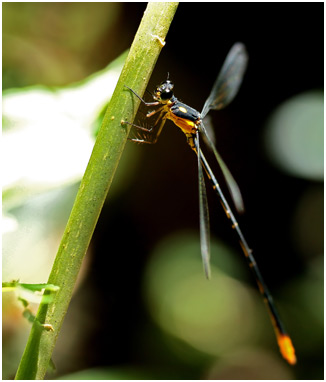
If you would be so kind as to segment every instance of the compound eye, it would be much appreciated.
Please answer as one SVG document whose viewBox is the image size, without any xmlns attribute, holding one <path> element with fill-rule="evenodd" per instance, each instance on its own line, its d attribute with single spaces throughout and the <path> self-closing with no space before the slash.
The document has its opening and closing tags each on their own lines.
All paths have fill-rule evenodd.
<svg viewBox="0 0 326 382">
<path fill-rule="evenodd" d="M 162 91 L 160 96 L 162 100 L 167 100 L 171 98 L 172 98 L 173 94 L 173 92 L 168 89 L 163 91 Z"/>
</svg>

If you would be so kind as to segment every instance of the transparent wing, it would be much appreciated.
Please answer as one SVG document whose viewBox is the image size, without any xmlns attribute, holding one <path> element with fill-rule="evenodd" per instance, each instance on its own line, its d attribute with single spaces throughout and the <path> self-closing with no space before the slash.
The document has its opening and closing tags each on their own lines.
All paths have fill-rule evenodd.
<svg viewBox="0 0 326 382">
<path fill-rule="evenodd" d="M 198 171 L 199 193 L 199 201 L 200 223 L 200 238 L 201 252 L 202 258 L 205 274 L 208 279 L 210 278 L 210 236 L 209 219 L 209 215 L 207 199 L 205 183 L 202 167 L 201 158 L 201 153 L 199 139 L 199 133 L 197 130 L 196 135 L 196 139 L 194 140 L 196 147 L 197 156 L 198 162 Z"/>
<path fill-rule="evenodd" d="M 245 46 L 241 43 L 236 43 L 232 47 L 227 56 L 220 72 L 209 96 L 206 101 L 201 114 L 203 119 L 211 109 L 216 110 L 221 109 L 228 105 L 233 100 L 237 93 L 242 82 L 243 76 L 247 66 L 248 58 Z"/>
<path fill-rule="evenodd" d="M 207 134 L 214 145 L 216 144 L 216 138 L 214 129 L 211 116 L 207 114 L 203 121 L 204 127 L 206 134 L 203 134 L 203 139 L 206 145 L 210 147 L 209 144 L 209 143 L 206 138 Z"/>
<path fill-rule="evenodd" d="M 227 185 L 236 208 L 238 212 L 242 213 L 244 210 L 244 206 L 243 201 L 240 190 L 236 182 L 228 168 L 215 147 L 203 123 L 199 124 L 199 130 L 203 135 L 205 137 L 205 141 L 210 149 L 212 150 L 219 165 L 225 178 Z M 205 120 L 206 123 L 209 120 Z"/>
</svg>

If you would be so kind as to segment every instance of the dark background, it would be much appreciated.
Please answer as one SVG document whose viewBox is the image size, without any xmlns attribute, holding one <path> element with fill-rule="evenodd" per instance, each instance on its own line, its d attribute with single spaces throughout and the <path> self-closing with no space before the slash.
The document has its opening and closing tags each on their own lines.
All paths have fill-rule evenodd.
<svg viewBox="0 0 326 382">
<path fill-rule="evenodd" d="M 324 16 L 323 3 L 180 3 L 149 85 L 150 91 L 169 75 L 175 86 L 175 96 L 200 111 L 230 47 L 239 40 L 246 45 L 249 56 L 248 70 L 238 96 L 226 110 L 211 113 L 216 129 L 216 145 L 239 185 L 245 202 L 246 212 L 239 221 L 268 285 L 278 296 L 282 296 L 282 288 L 286 283 L 297 307 L 296 313 L 300 315 L 300 282 L 304 285 L 308 267 L 323 253 L 323 207 L 321 198 L 319 213 L 311 219 L 320 230 L 313 253 L 308 253 L 297 243 L 293 234 L 293 222 L 297 204 L 307 190 L 313 190 L 319 198 L 323 191 L 323 183 L 292 176 L 275 167 L 266 156 L 263 136 L 265 123 L 274 109 L 288 98 L 312 89 L 323 89 L 324 58 Z M 80 334 L 75 344 L 70 344 L 68 356 L 64 350 L 65 327 L 58 341 L 57 351 L 54 355 L 59 375 L 92 367 L 110 366 L 127 368 L 132 366 L 151 373 L 151 379 L 199 379 L 204 377 L 210 360 L 201 355 L 196 363 L 171 354 L 165 335 L 150 318 L 142 294 L 142 282 L 145 269 L 154 248 L 168 236 L 182 230 L 198 233 L 198 199 L 196 161 L 181 131 L 168 121 L 156 146 L 139 146 L 140 164 L 131 180 L 112 201 L 109 196 L 98 223 L 91 245 L 92 253 L 86 277 L 73 298 L 66 320 L 77 320 Z M 146 7 L 146 3 L 119 3 L 119 11 L 109 26 L 87 51 L 74 51 L 82 69 L 70 73 L 63 71 L 61 76 L 38 79 L 36 73 L 25 76 L 18 71 L 23 62 L 4 59 L 3 86 L 8 88 L 39 83 L 47 85 L 63 85 L 80 79 L 104 67 L 130 46 Z M 323 374 L 323 334 L 311 345 L 309 331 L 314 322 L 309 322 L 296 333 L 295 318 L 289 314 L 287 321 L 287 327 L 299 349 L 298 356 L 299 362 L 292 372 L 295 379 L 321 379 Z M 242 256 L 235 237 L 213 192 L 208 188 L 212 237 L 220 239 Z M 36 4 L 30 13 L 31 27 L 42 20 L 42 12 L 50 12 L 41 7 L 36 18 Z M 65 4 L 48 4 L 57 20 L 64 11 Z M 245 260 L 239 260 L 239 267 L 246 267 Z M 244 282 L 255 286 L 248 276 Z M 311 296 L 318 304 L 321 296 Z M 306 342 L 311 351 L 299 351 L 305 348 Z M 40 30 L 47 30 L 47 25 L 41 25 Z M 63 359 L 68 357 L 69 362 L 63 365 Z M 75 311 L 84 312 L 81 318 Z M 85 25 L 85 34 L 89 27 Z"/>
</svg>

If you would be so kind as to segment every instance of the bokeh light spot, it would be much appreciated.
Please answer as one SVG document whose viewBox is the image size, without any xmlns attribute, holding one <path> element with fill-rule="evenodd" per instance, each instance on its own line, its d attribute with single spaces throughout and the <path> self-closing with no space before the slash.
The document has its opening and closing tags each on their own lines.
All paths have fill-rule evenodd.
<svg viewBox="0 0 326 382">
<path fill-rule="evenodd" d="M 251 342 L 256 335 L 257 323 L 258 316 L 256 311 L 255 302 L 250 289 L 244 286 L 238 281 L 226 275 L 216 266 L 212 263 L 212 276 L 210 281 L 205 278 L 201 261 L 199 247 L 199 237 L 192 235 L 180 235 L 165 240 L 154 252 L 148 268 L 145 280 L 145 292 L 150 312 L 157 323 L 162 329 L 184 341 L 197 349 L 212 355 L 218 356 L 237 347 L 242 343 Z M 220 251 L 225 251 L 225 246 L 220 243 Z"/>
<path fill-rule="evenodd" d="M 275 164 L 291 175 L 307 179 L 318 180 L 323 180 L 323 152 L 324 148 L 323 129 L 324 108 L 323 93 L 318 91 L 310 91 L 296 96 L 286 101 L 278 107 L 270 117 L 267 123 L 267 127 L 265 136 L 267 153 Z"/>
</svg>

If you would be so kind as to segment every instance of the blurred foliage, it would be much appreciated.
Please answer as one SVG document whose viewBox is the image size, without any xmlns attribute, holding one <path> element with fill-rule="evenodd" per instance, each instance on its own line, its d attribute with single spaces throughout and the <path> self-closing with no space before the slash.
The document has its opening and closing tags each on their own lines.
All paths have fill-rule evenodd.
<svg viewBox="0 0 326 382">
<path fill-rule="evenodd" d="M 32 86 L 5 90 L 3 94 L 3 156 L 6 162 L 3 174 L 3 263 L 2 271 L 4 280 L 18 278 L 26 282 L 44 282 L 47 278 L 67 219 L 76 193 L 79 181 L 86 167 L 94 142 L 98 127 L 98 116 L 105 107 L 114 89 L 127 53 L 125 51 L 119 58 L 102 70 L 76 83 L 63 87 Z M 5 4 L 6 18 L 14 17 L 17 6 L 23 13 L 25 22 L 20 27 L 25 30 L 30 22 L 31 12 L 42 13 L 42 9 L 48 11 L 44 3 L 40 8 L 22 3 L 21 9 L 18 4 Z M 4 367 L 5 375 L 15 372 L 20 355 L 14 356 L 6 351 L 4 365 L 15 365 L 15 367 Z M 123 168 L 128 171 L 132 170 L 132 166 L 127 168 L 128 158 L 132 151 L 127 151 L 119 168 L 118 179 L 127 175 Z M 29 294 L 26 298 L 32 302 L 30 316 L 34 317 L 40 297 L 36 299 Z M 12 315 L 4 315 L 4 327 L 7 328 Z M 51 81 L 43 79 L 38 70 L 33 76 L 49 84 Z M 118 190 L 119 180 L 113 186 L 111 197 Z M 23 340 L 22 333 L 16 332 L 15 341 Z M 4 36 L 11 33 L 10 23 L 6 26 Z M 8 297 L 3 301 L 10 304 L 15 301 Z M 11 52 L 18 50 L 20 46 L 11 46 Z M 57 83 L 56 79 L 47 71 L 47 75 Z M 38 43 L 32 32 L 31 41 Z M 82 13 L 87 18 L 87 6 Z M 22 30 L 14 30 L 18 34 L 23 34 Z M 28 84 L 30 78 L 24 76 Z M 9 332 L 5 331 L 5 341 Z M 7 355 L 12 359 L 6 362 Z M 94 22 L 99 19 L 94 15 Z M 55 67 L 57 63 L 51 62 Z M 25 330 L 30 329 L 24 325 Z"/>
<path fill-rule="evenodd" d="M 203 278 L 201 262 L 198 256 L 198 245 L 199 237 L 189 234 L 183 236 L 179 234 L 174 239 L 166 240 L 154 253 L 148 269 L 148 278 L 145 282 L 144 289 L 147 296 L 149 307 L 154 319 L 164 329 L 196 348 L 211 355 L 220 356 L 231 349 L 237 349 L 255 339 L 258 334 L 257 328 L 259 324 L 259 313 L 255 307 L 254 298 L 249 290 L 240 286 L 237 281 L 229 277 L 213 264 L 212 269 L 212 278 L 209 282 Z M 220 264 L 229 263 L 233 256 L 229 249 L 222 244 L 213 242 L 212 251 L 212 258 L 218 257 Z M 246 317 L 242 314 L 246 309 Z M 258 301 L 260 296 L 256 296 Z"/>
<path fill-rule="evenodd" d="M 204 278 L 199 251 L 196 170 L 195 159 L 177 129 L 167 127 L 155 148 L 128 145 L 118 169 L 110 199 L 105 205 L 54 355 L 57 372 L 49 376 L 74 379 L 322 379 L 324 359 L 323 242 L 324 238 L 323 145 L 323 4 L 259 4 L 189 3 L 180 6 L 152 81 L 160 82 L 168 70 L 178 84 L 180 99 L 198 108 L 203 104 L 226 53 L 235 40 L 247 44 L 250 60 L 247 74 L 239 96 L 227 110 L 214 114 L 218 148 L 238 181 L 244 196 L 247 214 L 240 221 L 296 348 L 299 363 L 292 369 L 279 356 L 270 322 L 243 260 L 227 222 L 209 190 L 212 233 L 212 260 L 213 278 L 209 283 Z M 2 227 L 8 229 L 3 237 L 3 280 L 19 279 L 23 282 L 45 282 L 77 190 L 77 183 L 86 166 L 108 94 L 113 91 L 123 56 L 105 69 L 108 63 L 119 57 L 130 45 L 146 4 L 118 3 L 3 3 L 3 89 L 3 142 L 4 176 L 3 209 L 6 216 Z M 13 292 L 3 296 L 3 379 L 13 378 L 31 326 L 22 316 L 22 306 Z M 194 42 L 199 39 L 200 59 L 190 60 L 188 52 L 194 52 Z M 108 258 L 108 246 L 115 248 L 116 257 Z M 197 28 L 189 28 L 189 20 L 195 19 Z M 223 34 L 217 34 L 216 18 Z M 35 312 L 37 305 L 32 303 L 28 306 Z"/>
<path fill-rule="evenodd" d="M 3 112 L 8 125 L 3 134 L 3 154 L 7 164 L 3 176 L 3 211 L 5 215 L 3 230 L 7 233 L 4 238 L 3 278 L 7 279 L 18 278 L 30 282 L 46 280 L 60 235 L 62 229 L 70 211 L 77 188 L 77 183 L 80 179 L 86 167 L 93 146 L 95 133 L 93 123 L 102 109 L 107 103 L 107 98 L 113 91 L 126 55 L 125 53 L 104 70 L 79 83 L 66 88 L 49 89 L 27 88 L 3 92 Z M 120 167 L 119 177 L 127 175 L 122 168 L 128 171 L 132 169 L 129 165 L 127 170 L 128 151 Z M 27 256 L 30 260 L 28 268 L 21 259 Z M 113 195 L 118 189 L 113 186 Z"/>
<path fill-rule="evenodd" d="M 71 184 L 80 179 L 86 166 L 92 149 L 97 128 L 97 119 L 112 94 L 126 56 L 126 52 L 104 70 L 68 87 L 61 88 L 32 87 L 13 90 L 8 90 L 3 93 L 4 141 L 4 156 L 9 163 L 5 168 L 3 185 L 6 205 L 17 206 L 23 202 L 20 198 L 26 198 L 45 191 Z M 76 140 L 79 144 L 72 153 L 71 148 Z"/>
<path fill-rule="evenodd" d="M 270 156 L 273 162 L 291 175 L 319 181 L 323 181 L 324 171 L 324 131 L 323 127 L 324 115 L 324 101 L 323 92 L 319 91 L 315 91 L 298 95 L 286 101 L 274 111 L 267 122 L 266 141 L 267 152 Z"/>
<path fill-rule="evenodd" d="M 104 3 L 100 4 L 86 3 L 38 3 L 3 3 L 3 88 L 19 87 L 39 83 L 50 85 L 63 85 L 83 78 L 99 68 L 96 58 L 103 39 L 107 36 L 113 38 L 113 29 L 121 11 L 121 5 L 117 3 Z"/>
<path fill-rule="evenodd" d="M 118 368 L 120 367 L 113 368 L 115 367 L 109 368 L 99 368 L 87 369 L 82 371 L 68 374 L 63 377 L 57 379 L 62 380 L 122 380 L 150 380 L 155 377 L 155 374 L 147 370 L 143 370 L 139 368 L 128 367 Z"/>
</svg>

